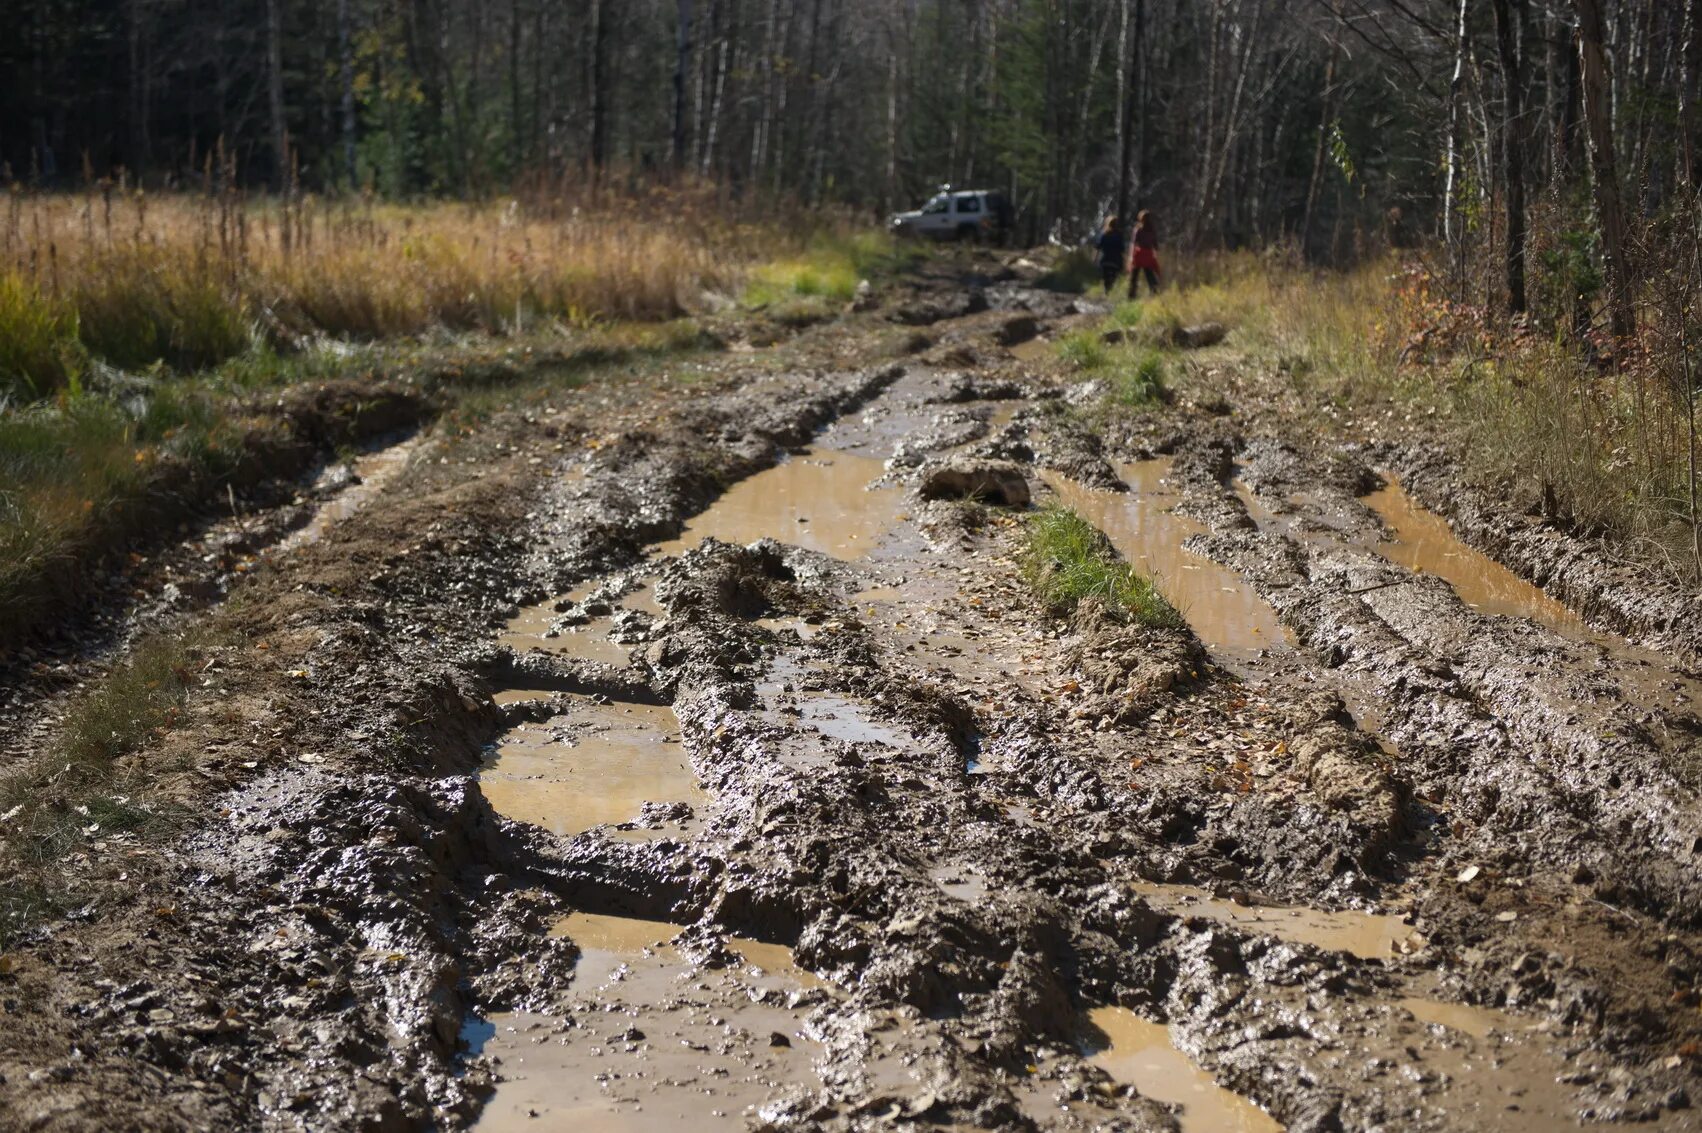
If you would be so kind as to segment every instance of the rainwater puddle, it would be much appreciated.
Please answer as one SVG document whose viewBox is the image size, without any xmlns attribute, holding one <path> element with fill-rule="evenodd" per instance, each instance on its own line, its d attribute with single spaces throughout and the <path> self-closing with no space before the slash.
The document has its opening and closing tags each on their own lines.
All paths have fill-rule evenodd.
<svg viewBox="0 0 1702 1133">
<path fill-rule="evenodd" d="M 705 797 L 690 767 L 684 747 L 678 741 L 677 720 L 666 706 L 576 703 L 570 714 L 544 723 L 524 723 L 506 735 L 478 776 L 482 791 L 494 809 L 509 818 L 537 825 L 565 838 L 599 826 L 636 820 L 645 802 L 700 804 Z M 620 832 L 641 839 L 646 831 Z"/>
<path fill-rule="evenodd" d="M 1118 466 L 1118 473 L 1130 487 L 1128 494 L 1090 489 L 1052 472 L 1043 476 L 1064 504 L 1104 532 L 1122 556 L 1151 578 L 1165 597 L 1178 608 L 1201 640 L 1216 650 L 1243 656 L 1283 645 L 1288 639 L 1273 610 L 1235 572 L 1182 548 L 1183 540 L 1206 531 L 1203 525 L 1171 512 L 1179 497 L 1166 482 L 1173 461 L 1166 457 Z"/>
<path fill-rule="evenodd" d="M 948 896 L 973 904 L 978 903 L 985 898 L 988 892 L 988 884 L 982 876 L 970 870 L 953 865 L 932 867 L 928 872 L 929 878 Z"/>
<path fill-rule="evenodd" d="M 1436 575 L 1448 582 L 1467 605 L 1482 613 L 1523 618 L 1542 624 L 1564 635 L 1594 640 L 1597 635 L 1580 616 L 1501 564 L 1461 542 L 1443 518 L 1415 503 L 1392 476 L 1386 487 L 1362 498 L 1364 503 L 1374 511 L 1394 533 L 1395 539 L 1374 544 L 1372 548 L 1389 560 L 1416 572 Z"/>
<path fill-rule="evenodd" d="M 1248 1100 L 1217 1085 L 1213 1079 L 1173 1045 L 1168 1027 L 1147 1021 L 1125 1008 L 1103 1007 L 1089 1011 L 1089 1022 L 1103 1037 L 1090 1042 L 1089 1060 L 1119 1082 L 1130 1084 L 1144 1097 L 1183 1107 L 1178 1122 L 1183 1133 L 1281 1133 L 1283 1126 Z"/>
<path fill-rule="evenodd" d="M 820 1088 L 811 1060 L 821 1049 L 802 1026 L 810 995 L 819 1003 L 826 984 L 796 966 L 787 947 L 737 938 L 727 940 L 745 963 L 722 969 L 696 968 L 668 942 L 682 930 L 679 924 L 576 912 L 555 925 L 551 935 L 571 938 L 580 950 L 571 1002 L 572 1020 L 521 1013 L 494 1016 L 480 1027 L 481 1053 L 494 1059 L 503 1079 L 474 1126 L 485 1133 L 507 1133 L 511 1130 L 580 1129 L 626 1133 L 673 1133 L 686 1129 L 746 1129 L 745 1111 L 796 1085 Z"/>
<path fill-rule="evenodd" d="M 1492 1033 L 1517 1033 L 1532 1030 L 1534 1026 L 1502 1011 L 1407 996 L 1397 1001 L 1397 1005 L 1411 1014 L 1422 1023 L 1446 1028 L 1481 1040 L 1488 1039 Z"/>
<path fill-rule="evenodd" d="M 426 439 L 422 433 L 408 439 L 358 456 L 353 462 L 354 482 L 334 497 L 322 503 L 307 524 L 291 533 L 278 544 L 278 551 L 286 552 L 317 541 L 334 525 L 352 516 L 363 508 L 404 470 L 409 460 Z"/>
<path fill-rule="evenodd" d="M 1050 357 L 1054 352 L 1054 343 L 1050 339 L 1038 336 L 1006 349 L 1012 356 L 1020 361 L 1033 363 Z"/>
<path fill-rule="evenodd" d="M 1422 938 L 1400 917 L 1353 912 L 1330 912 L 1304 907 L 1278 906 L 1246 906 L 1212 896 L 1205 891 L 1191 886 L 1136 882 L 1129 888 L 1154 908 L 1175 915 L 1204 918 L 1228 924 L 1248 933 L 1272 936 L 1293 943 L 1305 944 L 1370 960 L 1386 960 L 1421 946 Z"/>
<path fill-rule="evenodd" d="M 903 493 L 896 487 L 872 488 L 867 486 L 886 472 L 882 460 L 831 450 L 811 450 L 734 484 L 708 508 L 687 523 L 680 537 L 661 544 L 653 553 L 658 556 L 679 556 L 708 537 L 743 546 L 767 537 L 843 559 L 859 559 L 870 552 L 882 535 L 896 523 Z"/>
</svg>

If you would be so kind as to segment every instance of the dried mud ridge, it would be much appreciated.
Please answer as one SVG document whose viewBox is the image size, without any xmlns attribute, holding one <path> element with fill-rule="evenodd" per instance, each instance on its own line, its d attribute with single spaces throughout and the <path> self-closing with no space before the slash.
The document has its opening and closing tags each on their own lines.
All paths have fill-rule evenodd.
<svg viewBox="0 0 1702 1133">
<path fill-rule="evenodd" d="M 584 1120 L 623 1128 L 1545 1130 L 1613 1120 L 1696 1129 L 1699 872 L 1697 634 L 1667 598 L 1625 599 L 1623 576 L 1449 480 L 1438 459 L 1409 445 L 1313 449 L 1256 397 L 1230 417 L 1180 404 L 1100 432 L 1080 390 L 1023 345 L 1092 311 L 993 272 L 969 281 L 942 270 L 870 309 L 772 351 L 703 362 L 689 397 L 602 385 L 502 415 L 468 441 L 426 440 L 393 486 L 310 543 L 262 565 L 215 617 L 225 633 L 184 721 L 149 758 L 187 767 L 178 791 L 201 815 L 174 844 L 91 843 L 83 867 L 103 899 L 15 946 L 0 977 L 0 1126 L 8 1128 L 549 1128 Z M 970 459 L 1022 475 L 1038 501 L 1062 489 L 1111 518 L 1160 491 L 1167 518 L 1119 550 L 1170 557 L 1171 577 L 1247 612 L 1223 620 L 1198 599 L 1187 630 L 1145 630 L 1087 601 L 1065 622 L 1041 615 L 1017 572 L 1020 512 L 940 495 L 943 467 Z M 1534 603 L 1522 619 L 1468 605 L 1469 584 L 1398 565 L 1378 494 L 1393 471 L 1424 501 L 1452 493 L 1474 509 L 1460 529 L 1531 576 L 1548 568 L 1595 629 Z M 587 807 L 621 790 L 640 802 L 622 822 Z"/>
</svg>

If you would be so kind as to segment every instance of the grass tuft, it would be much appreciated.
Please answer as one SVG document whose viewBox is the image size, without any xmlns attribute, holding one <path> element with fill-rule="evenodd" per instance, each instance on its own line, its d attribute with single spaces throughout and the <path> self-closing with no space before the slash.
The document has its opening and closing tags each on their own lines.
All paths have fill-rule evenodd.
<svg viewBox="0 0 1702 1133">
<path fill-rule="evenodd" d="M 43 294 L 23 278 L 11 272 L 0 272 L 0 402 L 9 399 L 25 400 L 48 395 L 75 382 L 79 358 L 76 310 Z"/>
<path fill-rule="evenodd" d="M 1053 614 L 1066 614 L 1085 598 L 1099 598 L 1110 608 L 1145 626 L 1160 628 L 1180 628 L 1184 623 L 1180 614 L 1156 588 L 1130 564 L 1119 558 L 1105 535 L 1071 509 L 1052 505 L 1029 517 L 1022 559 L 1024 577 Z"/>
</svg>

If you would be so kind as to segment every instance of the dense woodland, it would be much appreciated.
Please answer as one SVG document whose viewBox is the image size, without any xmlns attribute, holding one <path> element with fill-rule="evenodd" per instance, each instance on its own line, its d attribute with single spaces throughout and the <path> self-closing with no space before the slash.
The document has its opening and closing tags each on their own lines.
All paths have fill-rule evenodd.
<svg viewBox="0 0 1702 1133">
<path fill-rule="evenodd" d="M 1312 255 L 1351 255 L 1355 239 L 1435 235 L 1516 190 L 1535 200 L 1565 201 L 1584 184 L 1591 83 L 1616 149 L 1629 206 L 1656 211 L 1690 174 L 1697 56 L 1695 0 L 9 0 L 0 45 L 0 154 L 17 182 L 63 187 L 124 171 L 150 185 L 197 183 L 225 159 L 243 186 L 477 196 L 605 171 L 627 178 L 696 174 L 732 186 L 884 208 L 911 202 L 941 181 L 1012 190 L 1034 235 L 1080 228 L 1116 202 L 1153 204 L 1194 240 L 1238 246 L 1298 237 Z"/>
</svg>

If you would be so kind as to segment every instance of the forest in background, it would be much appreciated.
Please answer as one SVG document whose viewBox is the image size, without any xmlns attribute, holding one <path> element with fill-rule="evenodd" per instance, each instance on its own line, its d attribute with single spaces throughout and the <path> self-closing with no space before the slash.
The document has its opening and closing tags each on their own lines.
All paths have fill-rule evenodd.
<svg viewBox="0 0 1702 1133">
<path fill-rule="evenodd" d="M 1020 203 L 1029 238 L 1079 232 L 1118 203 L 1152 205 L 1190 242 L 1234 247 L 1297 240 L 1312 258 L 1344 261 L 1372 246 L 1442 235 L 1456 213 L 1467 226 L 1507 192 L 1503 140 L 1519 152 L 1518 185 L 1556 206 L 1575 205 L 1586 167 L 1585 88 L 1579 42 L 1599 39 L 1604 105 L 1633 208 L 1658 211 L 1689 177 L 1696 78 L 1696 2 L 1683 0 L 571 0 L 12 0 L 0 44 L 0 154 L 14 183 L 64 189 L 124 171 L 133 184 L 192 186 L 228 176 L 244 187 L 475 197 L 618 173 L 619 183 L 694 176 L 739 188 L 886 209 L 912 204 L 941 181 L 1005 189 Z"/>
<path fill-rule="evenodd" d="M 0 158 L 9 188 L 0 230 L 0 389 L 29 402 L 117 368 L 192 371 L 321 336 L 369 341 L 442 329 L 508 335 L 605 319 L 677 317 L 706 285 L 738 290 L 765 260 L 816 302 L 848 293 L 874 248 L 852 246 L 846 218 L 914 204 L 942 182 L 1005 189 L 1019 207 L 1018 241 L 1077 243 L 1109 212 L 1151 206 L 1185 276 L 1208 281 L 1217 251 L 1260 253 L 1266 296 L 1318 283 L 1310 268 L 1361 266 L 1382 281 L 1370 301 L 1357 289 L 1354 332 L 1353 374 L 1405 385 L 1418 372 L 1479 426 L 1489 468 L 1536 484 L 1547 511 L 1584 529 L 1614 533 L 1702 576 L 1697 471 L 1696 297 L 1702 290 L 1695 146 L 1701 0 L 396 0 L 12 0 L 0 40 Z M 1272 360 L 1304 376 L 1332 351 L 1315 342 Z M 838 250 L 806 263 L 823 230 Z"/>
</svg>

